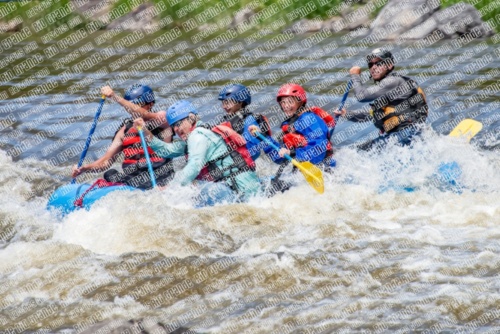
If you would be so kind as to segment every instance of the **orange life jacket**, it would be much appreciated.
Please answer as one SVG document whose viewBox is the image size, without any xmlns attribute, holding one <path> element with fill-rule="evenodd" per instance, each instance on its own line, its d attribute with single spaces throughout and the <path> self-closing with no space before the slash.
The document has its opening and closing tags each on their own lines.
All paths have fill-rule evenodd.
<svg viewBox="0 0 500 334">
<path fill-rule="evenodd" d="M 133 122 L 126 122 L 125 134 L 122 145 L 124 156 L 124 160 L 122 164 L 122 167 L 127 174 L 133 174 L 134 171 L 143 170 L 147 170 L 147 163 L 144 154 L 139 133 L 133 126 Z M 148 146 L 148 151 L 153 168 L 158 168 L 166 164 L 169 161 L 160 157 Z M 155 135 L 159 136 L 154 132 L 158 132 L 153 130 Z"/>
</svg>

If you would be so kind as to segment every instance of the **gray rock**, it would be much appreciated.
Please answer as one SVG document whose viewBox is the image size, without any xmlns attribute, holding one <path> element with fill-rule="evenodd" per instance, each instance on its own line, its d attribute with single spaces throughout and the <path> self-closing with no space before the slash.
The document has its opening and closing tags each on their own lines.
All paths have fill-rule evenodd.
<svg viewBox="0 0 500 334">
<path fill-rule="evenodd" d="M 107 2 L 103 3 L 103 0 L 90 0 L 86 1 L 78 0 L 71 0 L 71 2 L 75 8 L 75 12 L 82 15 L 87 11 L 92 12 L 92 16 L 91 19 L 98 20 L 102 22 L 106 22 L 107 15 L 113 7 L 113 5 L 111 2 Z"/>
<path fill-rule="evenodd" d="M 295 23 L 290 27 L 286 30 L 293 32 L 292 33 L 298 34 L 314 32 L 320 31 L 324 26 L 324 22 L 319 20 L 318 20 L 301 19 L 301 20 Z"/>
<path fill-rule="evenodd" d="M 434 17 L 435 16 L 432 16 L 429 18 L 424 22 L 411 29 L 403 34 L 399 37 L 403 40 L 415 40 L 422 39 L 431 34 L 438 28 L 438 23 Z"/>
<path fill-rule="evenodd" d="M 365 5 L 355 10 L 345 11 L 342 12 L 342 15 L 345 21 L 346 29 L 349 30 L 354 30 L 366 26 L 369 21 L 370 23 L 370 15 L 375 11 L 376 7 L 373 2 L 370 2 Z"/>
<path fill-rule="evenodd" d="M 471 32 L 473 29 L 482 36 L 488 36 L 493 34 L 493 30 L 484 23 L 481 18 L 481 14 L 471 5 L 463 3 L 459 3 L 443 10 L 436 12 L 424 22 L 405 33 L 401 35 L 401 38 L 405 40 L 416 40 L 424 38 L 435 31 L 438 30 L 442 32 L 445 38 L 453 38 Z"/>
<path fill-rule="evenodd" d="M 129 13 L 111 22 L 107 27 L 107 29 L 116 29 L 120 28 L 124 30 L 137 31 L 145 28 L 153 26 L 155 22 L 155 18 L 150 15 L 145 15 L 147 10 L 149 10 L 154 7 L 154 4 L 150 2 L 139 5 Z"/>
<path fill-rule="evenodd" d="M 342 17 L 336 16 L 334 16 L 323 22 L 323 28 L 329 30 L 333 32 L 338 32 L 345 29 L 346 25 L 345 21 Z"/>
<path fill-rule="evenodd" d="M 101 333 L 112 334 L 135 333 L 147 334 L 149 333 L 162 334 L 172 333 L 179 334 L 188 332 L 193 334 L 194 332 L 184 327 L 179 327 L 172 331 L 173 327 L 171 326 L 166 326 L 152 319 L 125 320 L 119 319 L 113 320 L 106 320 L 99 322 L 80 332 L 80 334 L 88 334 Z"/>
<path fill-rule="evenodd" d="M 237 12 L 236 13 L 232 20 L 231 25 L 233 27 L 235 27 L 248 20 L 255 14 L 254 11 L 249 8 L 245 7 Z"/>
<path fill-rule="evenodd" d="M 385 39 L 390 40 L 396 39 L 401 35 L 422 23 L 431 17 L 440 7 L 440 0 L 414 0 L 410 1 L 390 0 L 384 7 L 371 25 L 372 32 L 384 31 L 386 34 Z"/>
<path fill-rule="evenodd" d="M 11 32 L 15 32 L 20 31 L 23 27 L 23 23 L 22 19 L 17 19 L 19 20 L 14 19 L 6 22 L 0 21 L 0 33 Z"/>
<path fill-rule="evenodd" d="M 216 24 L 210 24 L 206 23 L 199 26 L 198 25 L 198 29 L 199 31 L 214 30 L 214 31 L 218 29 L 218 25 Z"/>
<path fill-rule="evenodd" d="M 445 38 L 454 38 L 474 30 L 484 36 L 492 35 L 494 30 L 481 20 L 481 15 L 471 4 L 459 3 L 440 11 L 440 4 L 439 0 L 416 0 L 408 1 L 390 0 L 382 10 L 370 26 L 372 34 L 383 34 L 385 40 L 416 40 L 424 38 L 438 30 L 443 33 Z"/>
<path fill-rule="evenodd" d="M 484 36 L 492 35 L 493 33 L 492 29 L 482 22 L 481 14 L 472 5 L 464 3 L 458 3 L 433 15 L 438 24 L 438 29 L 442 31 L 447 37 L 457 37 L 471 31 L 471 30 L 476 28 Z"/>
</svg>

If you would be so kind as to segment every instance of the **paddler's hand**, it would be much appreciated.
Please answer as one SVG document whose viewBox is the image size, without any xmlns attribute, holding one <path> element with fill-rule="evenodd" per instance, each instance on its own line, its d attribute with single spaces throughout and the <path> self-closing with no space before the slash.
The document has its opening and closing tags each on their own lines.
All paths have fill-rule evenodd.
<svg viewBox="0 0 500 334">
<path fill-rule="evenodd" d="M 136 130 L 139 130 L 139 128 L 145 128 L 145 123 L 143 119 L 139 117 L 140 118 L 136 118 L 133 123 Z"/>
<path fill-rule="evenodd" d="M 281 148 L 278 153 L 280 157 L 284 157 L 286 155 L 284 154 L 289 155 L 290 155 L 290 150 L 289 150 L 285 148 Z"/>
<path fill-rule="evenodd" d="M 350 75 L 351 74 L 356 74 L 360 75 L 361 73 L 361 67 L 357 66 L 355 66 L 353 67 L 349 70 Z"/>
<path fill-rule="evenodd" d="M 335 118 L 336 117 L 345 116 L 347 112 L 345 108 L 343 108 L 343 109 L 339 111 L 339 110 L 334 111 Z"/>
<path fill-rule="evenodd" d="M 73 165 L 72 168 L 72 177 L 74 178 L 78 176 L 84 172 L 84 170 L 83 166 L 79 168 L 78 169 L 77 165 Z"/>
<path fill-rule="evenodd" d="M 104 95 L 109 98 L 113 97 L 115 94 L 111 87 L 110 86 L 106 86 L 101 88 L 101 94 Z"/>
<path fill-rule="evenodd" d="M 259 134 L 260 132 L 260 130 L 258 126 L 254 125 L 250 125 L 248 128 L 249 132 L 254 136 L 256 137 L 258 132 Z"/>
</svg>

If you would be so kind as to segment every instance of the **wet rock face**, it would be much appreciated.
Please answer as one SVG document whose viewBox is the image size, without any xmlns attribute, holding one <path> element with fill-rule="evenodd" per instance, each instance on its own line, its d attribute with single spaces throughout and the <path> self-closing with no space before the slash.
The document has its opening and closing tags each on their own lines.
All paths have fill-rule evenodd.
<svg viewBox="0 0 500 334">
<path fill-rule="evenodd" d="M 113 320 L 106 320 L 95 324 L 84 330 L 79 334 L 91 334 L 100 332 L 110 334 L 137 333 L 147 334 L 151 333 L 160 334 L 165 334 L 169 333 L 174 334 L 179 334 L 184 333 L 195 334 L 195 332 L 184 327 L 173 325 L 165 325 L 152 319 L 124 320 L 117 319 Z"/>
<path fill-rule="evenodd" d="M 152 25 L 155 23 L 155 19 L 149 15 L 146 15 L 155 5 L 149 2 L 140 5 L 134 9 L 129 13 L 111 22 L 107 27 L 109 29 L 114 29 L 121 28 L 126 30 L 135 31 L 140 30 L 144 28 Z"/>
<path fill-rule="evenodd" d="M 363 30 L 362 35 L 372 34 L 379 36 L 383 36 L 382 40 L 394 40 L 398 39 L 409 40 L 416 40 L 421 39 L 439 30 L 445 38 L 455 38 L 473 31 L 481 36 L 490 36 L 494 34 L 493 29 L 487 24 L 482 21 L 481 14 L 472 5 L 461 2 L 445 9 L 440 9 L 440 0 L 390 0 L 381 10 L 377 17 L 371 21 L 372 14 L 377 8 L 377 2 L 369 2 L 357 9 L 347 8 L 340 12 L 341 16 L 335 16 L 323 21 L 303 19 L 291 25 L 288 30 L 296 34 L 316 32 L 322 29 L 334 32 L 346 31 Z"/>
<path fill-rule="evenodd" d="M 397 39 L 412 40 L 422 39 L 438 30 L 447 38 L 457 37 L 473 30 L 479 31 L 482 36 L 487 36 L 493 34 L 493 31 L 482 21 L 480 13 L 471 5 L 463 3 L 458 3 L 448 8 L 441 10 L 439 0 L 420 0 L 408 1 L 390 0 L 382 10 L 370 27 L 372 33 L 386 32 L 385 40 L 393 40 Z"/>
<path fill-rule="evenodd" d="M 149 29 L 157 23 L 157 19 L 154 13 L 154 3 L 148 2 L 142 4 L 134 8 L 127 14 L 113 20 L 109 15 L 114 5 L 113 6 L 114 1 L 98 0 L 89 0 L 85 1 L 81 0 L 72 0 L 75 12 L 91 20 L 99 21 L 104 24 L 106 29 L 117 29 L 133 31 L 137 31 L 143 29 Z"/>
<path fill-rule="evenodd" d="M 370 27 L 374 34 L 383 29 L 387 32 L 386 39 L 395 39 L 402 34 L 425 21 L 435 13 L 439 8 L 440 4 L 440 0 L 419 0 L 407 1 L 391 0 L 386 4 Z"/>
</svg>

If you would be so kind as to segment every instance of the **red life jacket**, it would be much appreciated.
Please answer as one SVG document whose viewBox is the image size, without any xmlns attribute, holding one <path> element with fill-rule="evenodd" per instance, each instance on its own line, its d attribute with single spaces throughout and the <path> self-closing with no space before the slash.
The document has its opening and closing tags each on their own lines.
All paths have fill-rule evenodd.
<svg viewBox="0 0 500 334">
<path fill-rule="evenodd" d="M 133 123 L 127 122 L 125 125 L 125 135 L 122 144 L 124 156 L 124 160 L 122 164 L 123 169 L 128 171 L 127 174 L 132 174 L 136 171 L 147 169 L 147 164 L 141 142 L 140 136 L 137 130 L 133 127 Z M 166 164 L 169 161 L 160 157 L 148 146 L 148 151 L 153 168 L 158 168 Z M 162 131 L 152 131 L 158 138 L 158 133 L 154 133 Z"/>
<path fill-rule="evenodd" d="M 255 164 L 246 146 L 246 140 L 239 134 L 231 128 L 231 125 L 228 121 L 209 129 L 223 138 L 225 143 L 228 148 L 228 152 L 217 158 L 208 162 L 207 163 L 200 172 L 196 179 L 200 180 L 217 182 L 232 178 L 241 173 L 255 170 Z M 233 161 L 231 165 L 220 168 L 216 162 L 220 162 L 230 155 Z M 223 175 L 227 172 L 229 172 L 228 176 Z"/>
<path fill-rule="evenodd" d="M 282 123 L 282 130 L 284 134 L 283 141 L 287 149 L 294 149 L 306 146 L 308 142 L 306 138 L 301 134 L 296 132 L 293 125 L 301 115 L 296 115 L 289 119 L 287 123 Z M 321 118 L 325 123 L 329 129 L 327 135 L 328 143 L 326 148 L 327 152 L 327 156 L 333 154 L 333 148 L 330 142 L 331 133 L 332 133 L 331 129 L 335 128 L 335 120 L 328 112 L 324 110 L 319 107 L 314 106 L 305 112 L 312 112 Z"/>
<path fill-rule="evenodd" d="M 329 129 L 334 129 L 336 125 L 335 118 L 326 111 L 321 108 L 316 106 L 312 106 L 311 108 L 310 106 L 310 110 L 322 119 L 325 123 Z M 331 137 L 327 138 L 330 139 L 330 138 Z"/>
</svg>

